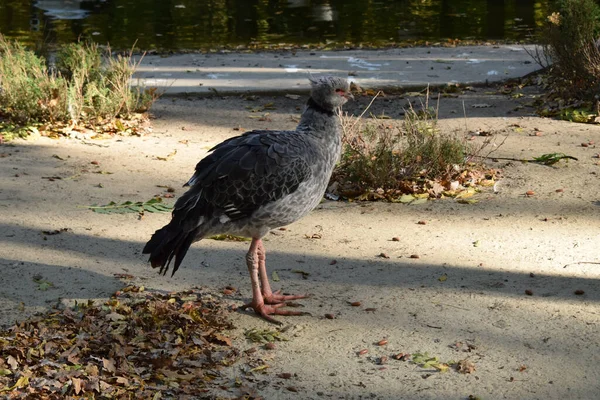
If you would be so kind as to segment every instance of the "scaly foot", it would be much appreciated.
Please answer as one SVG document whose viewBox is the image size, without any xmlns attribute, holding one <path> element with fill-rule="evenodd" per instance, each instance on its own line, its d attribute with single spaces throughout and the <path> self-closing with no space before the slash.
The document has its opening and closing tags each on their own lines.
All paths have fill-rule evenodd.
<svg viewBox="0 0 600 400">
<path fill-rule="evenodd" d="M 263 292 L 263 296 L 265 304 L 278 304 L 293 300 L 302 299 L 310 297 L 311 296 L 307 294 L 299 295 L 284 295 L 280 294 L 280 290 L 272 293 Z"/>
<path fill-rule="evenodd" d="M 282 325 L 283 323 L 274 319 L 269 315 L 280 315 L 293 316 L 310 315 L 310 313 L 306 312 L 293 311 L 280 309 L 282 307 L 286 306 L 286 302 L 282 302 L 277 304 L 257 304 L 253 301 L 249 303 L 242 306 L 241 309 L 252 308 L 256 313 L 266 320 L 270 322 L 275 324 Z"/>
</svg>

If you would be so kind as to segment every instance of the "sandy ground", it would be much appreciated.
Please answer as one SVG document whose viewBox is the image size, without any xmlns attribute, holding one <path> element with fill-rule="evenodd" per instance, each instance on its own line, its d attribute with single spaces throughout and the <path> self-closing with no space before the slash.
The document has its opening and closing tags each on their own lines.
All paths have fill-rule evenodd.
<svg viewBox="0 0 600 400">
<path fill-rule="evenodd" d="M 600 300 L 599 281 L 600 197 L 598 149 L 580 144 L 598 140 L 600 127 L 536 118 L 530 108 L 513 109 L 532 100 L 529 95 L 517 100 L 489 93 L 483 88 L 440 103 L 441 125 L 447 129 L 492 131 L 496 144 L 506 140 L 493 155 L 501 157 L 527 158 L 560 151 L 580 159 L 552 167 L 511 161 L 489 162 L 504 172 L 495 192 L 489 189 L 476 196 L 477 204 L 459 204 L 451 199 L 412 206 L 380 203 L 350 203 L 326 201 L 306 218 L 266 237 L 267 267 L 281 278 L 272 286 L 294 293 L 310 293 L 314 296 L 301 302 L 312 316 L 278 318 L 285 323 L 289 341 L 278 343 L 275 351 L 262 350 L 271 368 L 254 379 L 255 392 L 267 399 L 466 399 L 470 395 L 486 399 L 600 399 Z M 179 196 L 195 165 L 211 146 L 237 133 L 234 129 L 292 129 L 305 99 L 262 97 L 252 101 L 234 97 L 190 100 L 162 98 L 154 107 L 154 132 L 147 136 L 101 141 L 41 138 L 31 142 L 18 141 L 0 148 L 0 324 L 4 326 L 63 301 L 105 298 L 124 285 L 112 275 L 123 272 L 134 275 L 136 284 L 168 291 L 203 286 L 217 294 L 228 284 L 240 290 L 224 300 L 239 306 L 252 294 L 244 260 L 248 243 L 206 240 L 192 247 L 181 270 L 173 278 L 160 276 L 148 267 L 140 250 L 151 234 L 169 220 L 168 214 L 126 215 L 100 215 L 79 206 L 146 199 L 166 191 L 156 185 L 173 186 Z M 398 353 L 427 353 L 443 361 L 469 359 L 477 368 L 473 373 L 441 372 L 389 357 Z M 233 312 L 236 343 L 242 349 L 253 346 L 242 335 L 244 329 L 274 327 L 249 312 Z M 373 111 L 397 118 L 407 99 L 387 98 L 376 101 Z M 267 121 L 259 121 L 245 108 L 271 102 L 275 105 Z M 40 291 L 39 278 L 52 283 L 50 289 Z M 294 375 L 287 382 L 275 376 L 284 371 Z M 159 159 L 176 150 L 177 154 L 167 162 Z M 41 233 L 64 228 L 68 231 L 53 235 Z M 310 273 L 306 280 L 293 269 Z M 388 345 L 376 346 L 379 340 L 387 339 Z M 232 379 L 240 371 L 230 369 Z M 359 308 L 348 305 L 359 300 Z M 382 355 L 390 359 L 380 365 Z M 320 239 L 308 238 L 319 232 Z M 536 195 L 525 197 L 529 189 Z"/>
</svg>

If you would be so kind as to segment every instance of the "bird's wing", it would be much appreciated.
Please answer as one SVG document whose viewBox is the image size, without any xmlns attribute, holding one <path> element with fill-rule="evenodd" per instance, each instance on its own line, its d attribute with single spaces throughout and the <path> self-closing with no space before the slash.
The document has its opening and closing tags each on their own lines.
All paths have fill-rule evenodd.
<svg viewBox="0 0 600 400">
<path fill-rule="evenodd" d="M 262 205 L 275 201 L 296 190 L 302 181 L 308 178 L 311 173 L 309 162 L 312 153 L 304 140 L 294 131 L 252 131 L 240 136 L 229 139 L 212 148 L 212 152 L 197 164 L 195 173 L 186 185 L 193 186 L 177 203 L 174 209 L 185 208 L 197 204 L 199 200 L 215 209 L 221 209 L 232 221 L 249 216 Z"/>
</svg>

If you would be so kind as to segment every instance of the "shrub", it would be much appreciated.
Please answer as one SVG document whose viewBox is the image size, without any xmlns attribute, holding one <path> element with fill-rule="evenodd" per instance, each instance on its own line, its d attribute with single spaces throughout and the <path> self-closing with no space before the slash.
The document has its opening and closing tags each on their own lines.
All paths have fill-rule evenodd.
<svg viewBox="0 0 600 400">
<path fill-rule="evenodd" d="M 153 91 L 130 87 L 130 81 L 137 65 L 132 60 L 132 54 L 125 56 L 111 54 L 110 49 L 103 50 L 93 43 L 79 43 L 64 45 L 56 54 L 55 68 L 49 69 L 44 59 L 27 50 L 16 42 L 10 42 L 0 35 L 0 106 L 3 110 L 5 118 L 14 123 L 27 124 L 34 122 L 49 123 L 59 122 L 76 124 L 80 122 L 96 124 L 102 121 L 110 121 L 117 117 L 129 117 L 133 112 L 146 111 L 156 98 Z"/>
<path fill-rule="evenodd" d="M 9 42 L 0 34 L 0 105 L 5 115 L 14 122 L 24 124 L 34 121 L 53 121 L 59 119 L 67 118 L 67 82 L 64 78 L 49 73 L 45 60 L 39 57 L 16 42 Z"/>
<path fill-rule="evenodd" d="M 333 178 L 340 186 L 339 192 L 352 197 L 371 192 L 377 192 L 387 198 L 403 193 L 422 193 L 431 188 L 434 181 L 449 186 L 454 176 L 462 171 L 467 163 L 467 155 L 471 150 L 465 139 L 459 138 L 454 132 L 441 132 L 437 126 L 437 114 L 426 105 L 420 112 L 411 107 L 405 111 L 404 121 L 397 128 L 387 120 L 374 119 L 368 122 L 359 117 L 343 116 L 344 135 L 343 139 L 344 147 L 342 158 Z"/>
<path fill-rule="evenodd" d="M 589 97 L 589 95 L 597 94 L 600 89 L 600 28 L 600 8 L 594 0 L 560 0 L 558 4 L 558 11 L 548 17 L 548 24 L 541 38 L 546 59 L 551 60 L 552 64 L 550 69 L 551 75 L 554 79 L 554 86 L 564 95 Z"/>
</svg>

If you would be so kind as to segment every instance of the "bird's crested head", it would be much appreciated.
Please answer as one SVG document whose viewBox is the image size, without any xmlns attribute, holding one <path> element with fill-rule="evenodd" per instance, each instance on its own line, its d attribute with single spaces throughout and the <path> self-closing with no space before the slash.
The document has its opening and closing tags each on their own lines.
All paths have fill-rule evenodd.
<svg viewBox="0 0 600 400">
<path fill-rule="evenodd" d="M 333 111 L 347 102 L 352 96 L 350 92 L 350 86 L 348 80 L 343 78 L 331 76 L 325 76 L 321 77 L 310 77 L 309 79 L 312 87 L 311 94 L 312 100 L 319 106 L 328 111 Z"/>
</svg>

